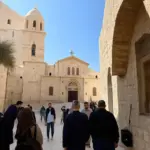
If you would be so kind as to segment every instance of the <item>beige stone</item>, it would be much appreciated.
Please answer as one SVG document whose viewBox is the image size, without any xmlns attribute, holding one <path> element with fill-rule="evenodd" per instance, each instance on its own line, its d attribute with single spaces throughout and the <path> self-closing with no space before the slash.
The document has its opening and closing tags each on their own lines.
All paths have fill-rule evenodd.
<svg viewBox="0 0 150 150">
<path fill-rule="evenodd" d="M 10 72 L 10 71 L 1 67 L 2 71 L 0 69 L 0 112 L 3 106 L 7 107 L 9 104 L 14 103 L 18 100 L 22 100 L 26 103 L 34 104 L 38 104 L 38 105 L 52 101 L 57 102 L 68 102 L 68 97 L 69 91 L 77 91 L 75 98 L 81 101 L 87 101 L 92 100 L 96 101 L 100 99 L 100 73 L 93 70 L 89 68 L 89 64 L 82 60 L 72 55 L 57 61 L 56 63 L 51 65 L 44 62 L 44 43 L 46 34 L 44 30 L 44 19 L 36 7 L 30 11 L 24 16 L 18 14 L 2 2 L 0 2 L 0 16 L 1 20 L 0 27 L 0 40 L 8 40 L 14 43 L 15 54 L 16 60 L 16 65 L 14 70 Z M 68 67 L 75 69 L 75 74 L 68 75 L 67 72 Z M 53 89 L 53 93 L 51 96 L 49 93 L 49 89 L 51 86 Z M 96 95 L 93 95 L 93 88 L 96 88 Z M 70 82 L 71 83 L 77 86 L 71 87 L 69 86 Z M 79 70 L 77 75 L 77 67 Z"/>
<path fill-rule="evenodd" d="M 123 128 L 128 125 L 129 107 L 132 103 L 131 123 L 131 127 L 134 134 L 134 145 L 133 149 L 138 150 L 149 150 L 150 148 L 147 143 L 148 137 L 150 133 L 149 128 L 150 119 L 149 117 L 149 113 L 144 113 L 147 111 L 146 108 L 149 109 L 149 102 L 146 102 L 146 96 L 145 92 L 146 88 L 149 82 L 143 81 L 145 80 L 143 66 L 145 62 L 149 60 L 149 51 L 148 44 L 143 43 L 143 48 L 139 48 L 139 55 L 144 58 L 137 61 L 137 52 L 136 54 L 137 47 L 136 42 L 143 39 L 149 43 L 150 25 L 150 10 L 149 8 L 150 4 L 150 0 L 111 0 L 113 1 L 106 0 L 103 24 L 101 33 L 99 41 L 100 45 L 100 54 L 101 58 L 100 60 L 101 76 L 100 80 L 101 86 L 100 85 L 101 98 L 107 101 L 108 108 L 113 108 L 113 111 L 118 121 L 120 128 Z M 109 75 L 109 80 L 107 79 Z M 138 75 L 140 72 L 140 76 Z M 147 103 L 147 105 L 144 104 Z"/>
</svg>

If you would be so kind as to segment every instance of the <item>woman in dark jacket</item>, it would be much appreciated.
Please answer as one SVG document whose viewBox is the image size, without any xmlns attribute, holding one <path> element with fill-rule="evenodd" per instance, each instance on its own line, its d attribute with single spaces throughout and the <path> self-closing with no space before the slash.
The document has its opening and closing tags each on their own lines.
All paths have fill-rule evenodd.
<svg viewBox="0 0 150 150">
<path fill-rule="evenodd" d="M 18 109 L 22 106 L 23 102 L 21 101 L 16 101 L 18 102 L 14 105 L 10 105 L 4 114 L 3 125 L 3 134 L 4 132 L 3 136 L 2 143 L 0 146 L 0 150 L 9 150 L 10 148 L 10 146 L 13 142 L 13 131 L 15 119 L 17 118 L 18 113 Z"/>
</svg>

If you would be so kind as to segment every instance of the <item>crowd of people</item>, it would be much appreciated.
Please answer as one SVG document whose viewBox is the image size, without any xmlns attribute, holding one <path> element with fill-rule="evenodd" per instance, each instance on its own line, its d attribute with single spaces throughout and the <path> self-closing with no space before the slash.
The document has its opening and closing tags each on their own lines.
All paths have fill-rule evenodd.
<svg viewBox="0 0 150 150">
<path fill-rule="evenodd" d="M 115 118 L 112 113 L 108 112 L 105 108 L 106 106 L 105 101 L 101 100 L 97 104 L 93 102 L 87 103 L 89 102 L 84 102 L 84 107 L 80 112 L 80 102 L 76 100 L 72 103 L 72 108 L 67 108 L 63 105 L 61 109 L 62 113 L 61 123 L 63 123 L 62 141 L 62 145 L 65 150 L 85 150 L 86 146 L 91 148 L 91 138 L 92 140 L 94 150 L 114 150 L 118 146 L 119 136 L 118 126 Z M 9 106 L 7 110 L 2 114 L 0 114 L 0 150 L 9 150 L 10 146 L 13 142 L 13 129 L 16 118 L 18 122 L 15 137 L 17 141 L 15 150 L 42 150 L 43 138 L 42 132 L 40 128 L 36 122 L 35 112 L 32 110 L 32 106 L 28 105 L 23 108 L 23 101 L 19 101 L 14 105 Z M 56 118 L 56 113 L 55 108 L 51 105 L 53 104 L 49 102 L 47 110 L 44 106 L 41 107 L 40 112 L 40 119 L 45 123 L 47 131 L 47 136 L 48 142 L 51 134 L 51 140 L 53 140 L 54 134 L 54 130 Z"/>
<path fill-rule="evenodd" d="M 64 150 L 85 150 L 86 146 L 86 145 L 90 147 L 91 139 L 92 137 L 93 146 L 94 150 L 114 150 L 118 147 L 119 135 L 119 131 L 117 123 L 115 118 L 112 113 L 109 112 L 105 109 L 106 107 L 105 101 L 101 100 L 98 103 L 98 108 L 91 109 L 87 101 L 84 104 L 84 108 L 80 113 L 80 102 L 75 100 L 72 105 L 72 113 L 68 114 L 64 123 L 63 134 L 63 146 Z"/>
</svg>

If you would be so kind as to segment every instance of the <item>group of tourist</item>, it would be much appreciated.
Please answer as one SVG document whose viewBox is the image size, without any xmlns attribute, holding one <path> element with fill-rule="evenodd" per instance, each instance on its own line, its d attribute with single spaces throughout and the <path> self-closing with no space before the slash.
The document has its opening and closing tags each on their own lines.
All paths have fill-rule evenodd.
<svg viewBox="0 0 150 150">
<path fill-rule="evenodd" d="M 112 113 L 108 112 L 105 108 L 105 101 L 101 100 L 98 103 L 98 107 L 94 106 L 94 102 L 92 105 L 87 102 L 84 102 L 84 108 L 80 113 L 80 102 L 76 100 L 73 101 L 71 109 L 67 109 L 64 105 L 61 109 L 63 113 L 62 122 L 64 123 L 63 132 L 63 142 L 62 142 L 64 150 L 85 150 L 86 146 L 90 147 L 91 139 L 92 137 L 93 146 L 94 150 L 115 150 L 118 144 L 119 136 L 118 126 L 116 121 Z M 15 119 L 17 118 L 18 122 L 15 136 L 17 143 L 15 150 L 42 150 L 43 136 L 40 128 L 36 122 L 35 114 L 32 109 L 32 106 L 28 105 L 29 106 L 22 107 L 23 101 L 19 101 L 14 105 L 9 106 L 4 115 L 0 114 L 0 150 L 9 150 L 10 146 L 13 142 L 13 131 Z M 50 135 L 51 130 L 51 140 L 53 140 L 56 115 L 55 109 L 52 107 L 52 103 L 49 103 L 47 110 L 43 105 L 40 110 L 41 120 L 42 121 L 44 117 L 44 122 L 46 123 L 47 133 L 47 138 L 49 141 Z"/>
<path fill-rule="evenodd" d="M 43 138 L 41 130 L 37 124 L 36 123 L 36 119 L 35 114 L 32 109 L 32 106 L 28 105 L 24 107 L 22 107 L 23 102 L 22 101 L 18 101 L 15 105 L 12 105 L 8 107 L 8 108 L 1 117 L 0 124 L 0 150 L 9 150 L 10 148 L 10 146 L 13 142 L 13 137 L 14 139 L 13 132 L 14 125 L 16 118 L 18 122 L 18 123 L 16 132 L 15 137 L 17 141 L 16 150 L 32 150 L 31 147 L 38 147 L 34 150 L 42 150 Z"/>
<path fill-rule="evenodd" d="M 90 109 L 88 102 L 84 102 L 84 108 L 80 113 L 80 102 L 76 100 L 74 100 L 72 106 L 72 113 L 69 114 L 66 119 L 64 123 L 63 134 L 63 146 L 64 150 L 85 150 L 86 145 L 90 147 L 90 137 L 92 137 L 93 146 L 94 150 L 116 150 L 114 149 L 118 146 L 119 136 L 119 132 L 117 123 L 112 113 L 108 112 L 105 108 L 106 106 L 105 101 L 101 100 L 98 103 L 98 108 L 94 110 L 94 111 Z"/>
</svg>

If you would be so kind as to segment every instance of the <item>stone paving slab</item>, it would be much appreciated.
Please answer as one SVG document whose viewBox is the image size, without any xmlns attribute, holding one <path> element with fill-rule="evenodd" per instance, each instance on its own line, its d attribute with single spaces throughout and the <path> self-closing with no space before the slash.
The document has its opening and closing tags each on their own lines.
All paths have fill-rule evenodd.
<svg viewBox="0 0 150 150">
<path fill-rule="evenodd" d="M 62 105 L 63 104 L 59 105 L 61 104 L 57 104 L 53 107 L 55 107 L 57 115 L 57 118 L 55 126 L 55 133 L 54 138 L 53 140 L 47 141 L 46 134 L 46 128 L 45 124 L 40 121 L 39 113 L 37 112 L 36 111 L 36 116 L 38 124 L 40 127 L 42 131 L 44 140 L 43 146 L 43 150 L 63 150 L 62 145 L 62 130 L 63 126 L 64 125 L 60 124 L 60 113 L 61 115 L 60 109 Z M 14 150 L 15 148 L 15 144 L 16 146 L 15 142 L 11 147 L 11 150 Z M 124 150 L 124 149 L 120 147 L 116 150 Z M 85 150 L 92 150 L 92 148 L 88 148 Z M 65 104 L 69 107 L 71 105 L 69 104 Z M 15 128 L 14 131 L 15 133 Z"/>
</svg>

